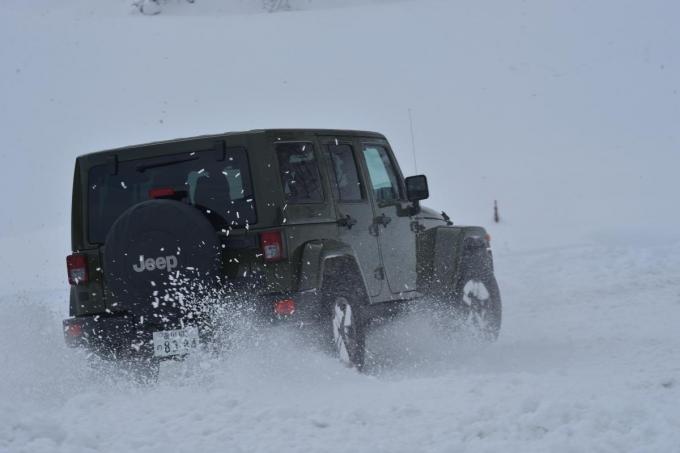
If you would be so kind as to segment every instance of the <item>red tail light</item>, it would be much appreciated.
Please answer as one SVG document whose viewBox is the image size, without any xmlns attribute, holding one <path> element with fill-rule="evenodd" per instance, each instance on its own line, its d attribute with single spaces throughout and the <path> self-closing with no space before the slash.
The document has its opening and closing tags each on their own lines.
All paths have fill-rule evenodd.
<svg viewBox="0 0 680 453">
<path fill-rule="evenodd" d="M 274 302 L 274 311 L 277 315 L 284 316 L 288 316 L 294 314 L 296 309 L 295 302 L 293 299 L 285 299 Z"/>
<path fill-rule="evenodd" d="M 264 232 L 260 234 L 260 243 L 265 262 L 273 262 L 282 260 L 284 257 L 282 236 L 281 235 L 281 231 L 272 231 L 268 232 Z"/>
<path fill-rule="evenodd" d="M 66 327 L 65 332 L 66 336 L 71 337 L 80 337 L 82 334 L 82 326 L 79 324 L 71 324 Z"/>
<path fill-rule="evenodd" d="M 170 198 L 175 196 L 176 194 L 175 190 L 171 188 L 157 188 L 149 190 L 149 199 Z"/>
<path fill-rule="evenodd" d="M 69 284 L 73 285 L 86 284 L 88 281 L 87 259 L 85 255 L 77 254 L 73 254 L 66 257 Z"/>
</svg>

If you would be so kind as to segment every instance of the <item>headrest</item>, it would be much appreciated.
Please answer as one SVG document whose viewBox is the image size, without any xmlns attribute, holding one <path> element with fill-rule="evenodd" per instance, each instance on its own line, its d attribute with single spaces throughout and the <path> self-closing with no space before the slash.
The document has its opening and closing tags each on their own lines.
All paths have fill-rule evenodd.
<svg viewBox="0 0 680 453">
<path fill-rule="evenodd" d="M 208 176 L 208 174 L 197 179 L 194 196 L 194 204 L 209 208 L 222 210 L 226 208 L 228 204 L 231 200 L 229 183 L 224 175 L 218 174 L 219 175 Z"/>
</svg>

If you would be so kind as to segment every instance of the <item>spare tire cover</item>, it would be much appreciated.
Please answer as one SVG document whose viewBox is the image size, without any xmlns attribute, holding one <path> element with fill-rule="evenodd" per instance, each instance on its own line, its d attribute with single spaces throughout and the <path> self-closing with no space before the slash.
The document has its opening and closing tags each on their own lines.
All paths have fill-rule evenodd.
<svg viewBox="0 0 680 453">
<path fill-rule="evenodd" d="M 103 269 L 107 285 L 116 308 L 124 310 L 138 317 L 137 322 L 172 323 L 196 309 L 199 300 L 210 296 L 219 277 L 220 261 L 220 241 L 212 224 L 197 208 L 178 201 L 166 200 L 149 200 L 129 208 L 114 222 L 106 238 L 103 263 Z"/>
</svg>

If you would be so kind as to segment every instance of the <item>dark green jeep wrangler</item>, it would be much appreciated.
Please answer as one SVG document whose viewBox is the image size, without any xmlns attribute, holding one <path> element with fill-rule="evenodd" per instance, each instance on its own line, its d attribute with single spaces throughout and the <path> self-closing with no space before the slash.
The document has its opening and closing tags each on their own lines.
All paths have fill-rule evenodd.
<svg viewBox="0 0 680 453">
<path fill-rule="evenodd" d="M 483 228 L 454 226 L 447 216 L 420 206 L 419 201 L 429 197 L 426 176 L 403 177 L 385 136 L 372 132 L 301 129 L 240 132 L 148 144 L 83 155 L 76 159 L 72 206 L 72 253 L 67 259 L 70 293 L 70 317 L 63 322 L 67 344 L 89 348 L 104 358 L 145 361 L 153 365 L 164 359 L 182 357 L 211 343 L 216 333 L 214 312 L 247 302 L 260 320 L 276 323 L 285 322 L 319 333 L 320 339 L 344 362 L 359 369 L 364 365 L 366 329 L 372 320 L 384 319 L 416 299 L 440 307 L 445 316 L 468 324 L 484 339 L 495 340 L 500 329 L 501 301 L 494 275 L 488 236 Z"/>
</svg>

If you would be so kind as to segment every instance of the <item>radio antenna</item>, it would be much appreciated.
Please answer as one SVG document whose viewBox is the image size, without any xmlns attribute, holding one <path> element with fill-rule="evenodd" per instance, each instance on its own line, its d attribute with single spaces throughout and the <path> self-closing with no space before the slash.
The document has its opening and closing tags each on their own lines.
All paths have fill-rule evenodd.
<svg viewBox="0 0 680 453">
<path fill-rule="evenodd" d="M 411 108 L 409 108 L 408 111 L 410 125 L 410 129 L 412 145 L 412 153 L 413 157 L 414 169 L 415 174 L 419 173 L 418 172 L 417 162 L 416 155 L 416 149 L 414 132 L 413 117 Z"/>
</svg>

